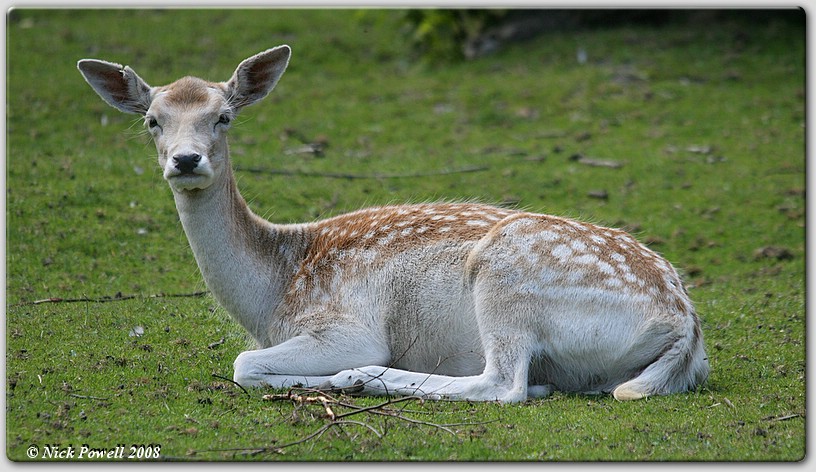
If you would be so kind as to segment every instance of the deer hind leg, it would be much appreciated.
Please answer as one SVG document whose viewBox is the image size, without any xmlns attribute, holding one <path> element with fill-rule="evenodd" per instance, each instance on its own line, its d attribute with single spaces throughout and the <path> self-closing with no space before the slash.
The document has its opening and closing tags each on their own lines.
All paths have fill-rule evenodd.
<svg viewBox="0 0 816 472">
<path fill-rule="evenodd" d="M 550 384 L 544 385 L 530 385 L 527 390 L 529 398 L 544 398 L 548 396 L 555 390 L 554 386 Z"/>
<path fill-rule="evenodd" d="M 618 400 L 623 401 L 640 399 L 652 395 L 661 395 L 689 391 L 704 383 L 707 378 L 710 369 L 708 359 L 703 346 L 703 342 L 698 319 L 694 316 L 688 316 L 677 332 L 675 341 L 653 362 L 644 369 L 638 376 L 619 385 L 614 388 L 611 394 Z"/>
</svg>

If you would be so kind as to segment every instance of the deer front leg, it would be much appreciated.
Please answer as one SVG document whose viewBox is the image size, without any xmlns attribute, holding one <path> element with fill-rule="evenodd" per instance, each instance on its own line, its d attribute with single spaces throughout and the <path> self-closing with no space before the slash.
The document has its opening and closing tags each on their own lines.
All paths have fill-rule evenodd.
<svg viewBox="0 0 816 472">
<path fill-rule="evenodd" d="M 520 402 L 530 397 L 544 397 L 551 393 L 552 387 L 548 385 L 535 386 L 528 390 L 528 372 L 531 355 L 534 348 L 534 340 L 527 335 L 507 332 L 500 335 L 489 334 L 486 338 L 486 364 L 484 372 L 478 375 L 460 377 L 408 371 L 388 367 L 372 366 L 351 369 L 340 372 L 331 378 L 327 384 L 321 385 L 321 389 L 349 390 L 368 395 L 420 396 L 427 399 L 442 399 L 484 401 L 499 401 L 507 403 Z"/>
<path fill-rule="evenodd" d="M 301 335 L 269 348 L 242 352 L 234 361 L 234 381 L 242 386 L 284 388 L 300 385 L 306 387 L 317 387 L 326 382 L 336 373 L 346 369 L 375 364 L 384 364 L 387 360 L 387 354 L 378 349 L 376 343 L 355 340 L 348 338 L 337 340 L 320 340 L 308 335 Z"/>
</svg>

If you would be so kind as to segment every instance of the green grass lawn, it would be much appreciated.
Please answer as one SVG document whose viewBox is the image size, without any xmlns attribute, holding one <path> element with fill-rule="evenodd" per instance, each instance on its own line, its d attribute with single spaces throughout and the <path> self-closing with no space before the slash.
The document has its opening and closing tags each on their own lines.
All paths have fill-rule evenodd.
<svg viewBox="0 0 816 472">
<path fill-rule="evenodd" d="M 805 24 L 768 18 L 647 26 L 619 26 L 545 34 L 474 61 L 422 62 L 412 55 L 402 12 L 395 10 L 87 10 L 13 10 L 7 18 L 6 275 L 6 454 L 11 461 L 27 461 L 29 446 L 38 446 L 37 461 L 48 444 L 110 450 L 123 445 L 159 445 L 162 459 L 190 460 L 373 461 L 385 460 L 638 461 L 798 461 L 805 456 Z M 623 403 L 612 398 L 561 394 L 516 405 L 408 401 L 365 412 L 334 404 L 334 412 L 357 412 L 309 439 L 330 422 L 322 405 L 264 400 L 262 391 L 245 392 L 230 382 L 234 357 L 248 346 L 246 335 L 208 295 L 186 296 L 205 290 L 140 118 L 108 108 L 85 83 L 75 67 L 78 59 L 92 57 L 131 65 L 147 82 L 159 86 L 187 74 L 225 81 L 243 58 L 284 42 L 294 48 L 290 68 L 267 100 L 245 110 L 231 132 L 231 149 L 241 190 L 255 212 L 277 222 L 300 222 L 376 204 L 438 200 L 477 200 L 578 218 L 628 229 L 683 270 L 701 318 L 712 370 L 709 382 L 697 392 Z M 378 406 L 384 399 L 342 398 L 357 408 Z M 303 141 L 325 143 L 322 155 L 302 153 Z M 591 166 L 577 157 L 616 162 L 617 167 Z M 585 64 L 575 60 L 579 47 L 588 52 Z"/>
</svg>

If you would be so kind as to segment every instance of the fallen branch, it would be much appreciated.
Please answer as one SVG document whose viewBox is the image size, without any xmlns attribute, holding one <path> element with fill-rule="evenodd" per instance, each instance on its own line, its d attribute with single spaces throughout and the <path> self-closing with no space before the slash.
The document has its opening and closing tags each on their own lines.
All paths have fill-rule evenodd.
<svg viewBox="0 0 816 472">
<path fill-rule="evenodd" d="M 38 305 L 48 303 L 73 303 L 80 302 L 103 303 L 130 300 L 140 298 L 148 299 L 159 298 L 172 298 L 195 297 L 203 296 L 209 293 L 208 291 L 199 291 L 199 292 L 176 294 L 169 294 L 161 293 L 144 296 L 136 295 L 125 295 L 118 293 L 113 296 L 106 296 L 94 298 L 88 297 L 70 298 L 52 297 L 44 299 L 36 300 L 29 302 L 21 302 L 11 306 Z"/>
<path fill-rule="evenodd" d="M 261 398 L 264 400 L 290 400 L 301 405 L 315 403 L 320 403 L 324 408 L 329 418 L 333 421 L 337 419 L 337 417 L 331 407 L 331 403 L 338 404 L 340 403 L 338 401 L 325 395 L 318 391 L 316 396 L 309 396 L 299 395 L 290 390 L 289 394 L 279 395 L 265 395 Z"/>
<path fill-rule="evenodd" d="M 236 166 L 236 170 L 245 172 L 254 173 L 291 176 L 347 179 L 351 180 L 356 179 L 378 179 L 411 178 L 446 175 L 465 173 L 477 172 L 489 170 L 489 166 L 472 166 L 455 169 L 440 170 L 424 172 L 401 174 L 363 174 L 303 171 L 294 170 Z"/>
<path fill-rule="evenodd" d="M 413 401 L 424 401 L 421 397 L 411 396 L 391 398 L 381 403 L 370 406 L 360 406 L 340 400 L 323 391 L 305 388 L 294 388 L 284 394 L 271 394 L 263 395 L 262 400 L 267 401 L 287 401 L 298 407 L 307 407 L 311 405 L 320 406 L 329 422 L 323 425 L 315 431 L 300 439 L 280 445 L 199 450 L 195 453 L 208 452 L 231 452 L 252 455 L 267 453 L 283 454 L 283 449 L 304 443 L 319 438 L 327 431 L 333 427 L 339 427 L 353 425 L 364 427 L 380 438 L 385 434 L 364 421 L 350 420 L 349 418 L 356 415 L 374 415 L 385 416 L 409 423 L 433 427 L 453 435 L 457 435 L 452 426 L 477 425 L 487 424 L 494 421 L 441 424 L 418 420 L 404 416 L 404 410 L 393 409 L 389 407 L 402 403 Z M 337 413 L 340 408 L 351 410 Z"/>
</svg>

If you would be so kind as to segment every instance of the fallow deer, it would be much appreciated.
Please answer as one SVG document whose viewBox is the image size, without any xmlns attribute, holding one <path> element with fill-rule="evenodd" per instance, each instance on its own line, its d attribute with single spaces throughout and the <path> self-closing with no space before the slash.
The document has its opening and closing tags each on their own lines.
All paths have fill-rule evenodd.
<svg viewBox="0 0 816 472">
<path fill-rule="evenodd" d="M 163 175 L 172 190 L 180 220 L 206 285 L 219 304 L 254 337 L 258 349 L 242 352 L 234 362 L 234 380 L 241 385 L 281 388 L 299 385 L 377 395 L 419 395 L 427 398 L 514 402 L 554 392 L 611 393 L 619 401 L 692 390 L 706 380 L 709 370 L 699 319 L 676 270 L 667 261 L 623 231 L 566 218 L 475 203 L 432 203 L 373 207 L 314 222 L 276 225 L 252 213 L 239 192 L 229 158 L 227 131 L 242 108 L 260 101 L 273 89 L 289 63 L 290 48 L 285 45 L 266 50 L 241 62 L 228 82 L 212 82 L 188 76 L 164 86 L 150 86 L 129 67 L 94 59 L 79 60 L 77 68 L 105 102 L 123 112 L 141 114 L 156 146 Z"/>
</svg>

